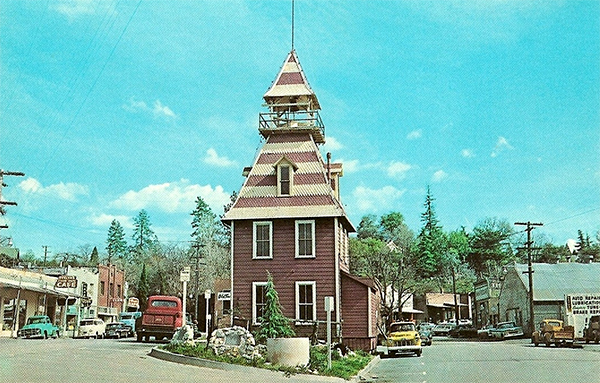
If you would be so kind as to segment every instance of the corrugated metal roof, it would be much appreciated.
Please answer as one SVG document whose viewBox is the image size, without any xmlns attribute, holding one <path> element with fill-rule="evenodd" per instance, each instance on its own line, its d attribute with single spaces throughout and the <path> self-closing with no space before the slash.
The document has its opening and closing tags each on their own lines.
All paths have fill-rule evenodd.
<svg viewBox="0 0 600 383">
<path fill-rule="evenodd" d="M 538 263 L 532 264 L 533 272 L 533 282 L 534 300 L 543 301 L 549 301 L 564 300 L 565 294 L 592 293 L 598 293 L 600 290 L 600 263 L 560 263 L 556 264 Z M 528 269 L 526 264 L 515 264 L 515 269 L 522 281 L 527 291 L 528 289 L 528 275 L 522 273 Z"/>
</svg>

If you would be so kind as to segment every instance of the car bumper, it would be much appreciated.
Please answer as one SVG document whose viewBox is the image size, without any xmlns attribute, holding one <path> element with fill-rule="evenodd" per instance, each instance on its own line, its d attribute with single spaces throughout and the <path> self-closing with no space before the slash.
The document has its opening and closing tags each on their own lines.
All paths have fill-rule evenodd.
<svg viewBox="0 0 600 383">
<path fill-rule="evenodd" d="M 385 346 L 379 345 L 376 349 L 377 353 L 386 355 L 390 353 L 400 353 L 407 352 L 405 353 L 417 352 L 421 350 L 423 348 L 419 345 L 396 346 Z"/>
</svg>

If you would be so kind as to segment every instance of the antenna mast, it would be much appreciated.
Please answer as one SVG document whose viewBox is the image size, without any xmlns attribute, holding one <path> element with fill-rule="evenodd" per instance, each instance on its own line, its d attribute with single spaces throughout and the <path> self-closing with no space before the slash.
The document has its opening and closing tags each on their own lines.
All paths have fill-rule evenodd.
<svg viewBox="0 0 600 383">
<path fill-rule="evenodd" d="M 292 0 L 292 4 L 291 23 L 291 47 L 293 51 L 294 49 L 294 0 Z"/>
</svg>

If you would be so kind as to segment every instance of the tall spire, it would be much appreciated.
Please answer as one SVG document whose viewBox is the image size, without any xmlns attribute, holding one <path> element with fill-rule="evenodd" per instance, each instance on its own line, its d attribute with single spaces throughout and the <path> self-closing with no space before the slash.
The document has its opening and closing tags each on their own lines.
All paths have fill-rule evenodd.
<svg viewBox="0 0 600 383">
<path fill-rule="evenodd" d="M 293 52 L 294 48 L 294 8 L 294 0 L 292 0 L 291 19 L 291 49 Z"/>
</svg>

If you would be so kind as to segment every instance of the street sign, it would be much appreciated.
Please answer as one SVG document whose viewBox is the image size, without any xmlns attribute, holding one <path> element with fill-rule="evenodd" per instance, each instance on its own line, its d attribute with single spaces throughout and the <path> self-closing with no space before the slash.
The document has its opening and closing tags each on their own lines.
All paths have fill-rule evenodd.
<svg viewBox="0 0 600 383">
<path fill-rule="evenodd" d="M 183 282 L 189 282 L 190 280 L 190 275 L 191 271 L 190 267 L 185 267 L 180 273 L 180 281 Z"/>
<path fill-rule="evenodd" d="M 225 291 L 218 292 L 217 296 L 217 300 L 221 301 L 230 300 L 231 300 L 231 291 L 227 290 L 223 290 Z"/>
<path fill-rule="evenodd" d="M 55 288 L 76 288 L 77 286 L 77 278 L 74 276 L 64 275 L 60 275 L 62 276 L 59 276 L 55 284 Z"/>
</svg>

